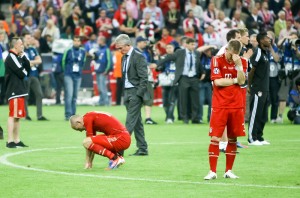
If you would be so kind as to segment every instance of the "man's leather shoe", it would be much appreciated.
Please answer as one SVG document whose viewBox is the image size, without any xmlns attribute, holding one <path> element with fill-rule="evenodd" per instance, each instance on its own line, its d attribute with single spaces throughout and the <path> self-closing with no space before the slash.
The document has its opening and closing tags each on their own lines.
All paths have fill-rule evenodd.
<svg viewBox="0 0 300 198">
<path fill-rule="evenodd" d="M 147 156 L 148 155 L 148 151 L 142 151 L 138 150 L 134 153 L 129 155 L 132 156 Z"/>
</svg>

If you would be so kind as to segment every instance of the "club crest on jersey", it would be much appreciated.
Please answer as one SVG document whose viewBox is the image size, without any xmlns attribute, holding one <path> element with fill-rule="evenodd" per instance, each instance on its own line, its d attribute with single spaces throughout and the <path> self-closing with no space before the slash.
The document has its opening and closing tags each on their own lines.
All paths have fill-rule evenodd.
<svg viewBox="0 0 300 198">
<path fill-rule="evenodd" d="M 214 68 L 213 73 L 215 74 L 219 74 L 220 72 L 219 68 Z"/>
</svg>

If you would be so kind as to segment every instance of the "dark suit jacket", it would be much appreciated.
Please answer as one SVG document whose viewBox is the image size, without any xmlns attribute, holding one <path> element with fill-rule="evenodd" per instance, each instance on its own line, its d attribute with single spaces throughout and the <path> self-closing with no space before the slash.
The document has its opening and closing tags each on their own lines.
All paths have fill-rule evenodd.
<svg viewBox="0 0 300 198">
<path fill-rule="evenodd" d="M 147 91 L 148 76 L 147 71 L 147 63 L 145 57 L 140 53 L 133 49 L 132 54 L 131 54 L 128 66 L 127 74 L 129 82 L 135 87 L 137 88 L 137 95 L 145 99 L 143 100 L 147 100 L 148 96 L 150 97 L 149 93 Z M 125 76 L 122 77 L 125 78 Z"/>
<path fill-rule="evenodd" d="M 165 59 L 158 61 L 157 66 L 157 70 L 159 71 L 163 71 L 165 66 L 165 63 L 170 61 L 174 61 L 176 66 L 174 84 L 175 84 L 179 81 L 184 69 L 184 66 L 186 54 L 186 50 L 184 49 L 180 49 L 178 50 L 177 50 L 172 54 L 166 56 Z M 194 51 L 196 62 L 195 67 L 196 65 L 196 74 L 199 79 L 201 75 L 202 74 L 204 73 L 204 70 L 201 64 L 200 59 L 200 54 L 198 51 Z"/>
</svg>

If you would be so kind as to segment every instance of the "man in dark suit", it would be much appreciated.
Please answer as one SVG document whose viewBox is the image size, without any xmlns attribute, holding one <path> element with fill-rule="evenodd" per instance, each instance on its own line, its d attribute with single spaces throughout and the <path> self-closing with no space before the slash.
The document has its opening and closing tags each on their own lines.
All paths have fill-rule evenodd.
<svg viewBox="0 0 300 198">
<path fill-rule="evenodd" d="M 175 53 L 166 56 L 166 58 L 161 60 L 157 64 L 157 71 L 163 71 L 165 63 L 170 61 L 174 61 L 176 66 L 174 84 L 178 83 L 179 90 L 180 112 L 180 116 L 183 120 L 185 124 L 189 124 L 189 119 L 187 113 L 188 112 L 187 107 L 188 102 L 191 102 L 192 118 L 192 123 L 196 124 L 201 122 L 198 118 L 199 102 L 199 90 L 198 86 L 199 80 L 204 78 L 205 74 L 202 66 L 200 62 L 200 53 L 194 50 L 196 45 L 194 38 L 186 38 L 186 49 L 180 49 L 175 51 Z"/>
<path fill-rule="evenodd" d="M 148 148 L 147 143 L 145 139 L 144 129 L 142 121 L 141 112 L 141 108 L 143 104 L 143 100 L 147 100 L 151 98 L 147 90 L 148 77 L 147 72 L 147 63 L 145 57 L 140 53 L 135 50 L 132 46 L 131 41 L 128 35 L 124 34 L 120 34 L 115 40 L 115 45 L 118 50 L 123 54 L 122 61 L 122 75 L 124 87 L 124 103 L 126 107 L 127 112 L 126 123 L 126 127 L 130 134 L 134 131 L 136 142 L 138 149 L 133 155 L 138 156 L 148 155 Z"/>
</svg>

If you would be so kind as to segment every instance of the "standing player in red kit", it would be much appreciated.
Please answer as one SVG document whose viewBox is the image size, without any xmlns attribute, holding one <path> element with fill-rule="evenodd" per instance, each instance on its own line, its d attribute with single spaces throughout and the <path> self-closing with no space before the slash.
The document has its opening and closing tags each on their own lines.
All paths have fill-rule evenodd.
<svg viewBox="0 0 300 198">
<path fill-rule="evenodd" d="M 203 179 L 207 180 L 216 179 L 217 177 L 216 171 L 219 154 L 219 142 L 226 126 L 227 126 L 228 145 L 225 152 L 226 156 L 226 167 L 224 177 L 233 179 L 240 178 L 231 172 L 236 155 L 237 145 L 237 137 L 246 135 L 244 125 L 244 95 L 240 85 L 244 84 L 245 80 L 245 74 L 247 67 L 247 60 L 239 56 L 242 46 L 239 40 L 231 40 L 228 44 L 225 53 L 214 57 L 211 62 L 211 79 L 213 83 L 212 108 L 210 124 L 209 136 L 211 136 L 211 140 L 208 151 L 209 155 L 210 173 Z"/>
<path fill-rule="evenodd" d="M 74 130 L 81 131 L 86 130 L 86 137 L 83 142 L 83 145 L 86 149 L 86 161 L 85 168 L 88 169 L 92 168 L 92 164 L 95 153 L 109 158 L 109 165 L 107 169 L 114 169 L 125 163 L 124 158 L 119 153 L 129 147 L 131 142 L 131 138 L 126 128 L 123 124 L 110 114 L 105 112 L 89 112 L 82 116 L 78 115 L 74 115 L 70 117 L 70 122 L 71 126 Z M 97 135 L 96 132 L 100 132 L 105 133 Z"/>
</svg>

